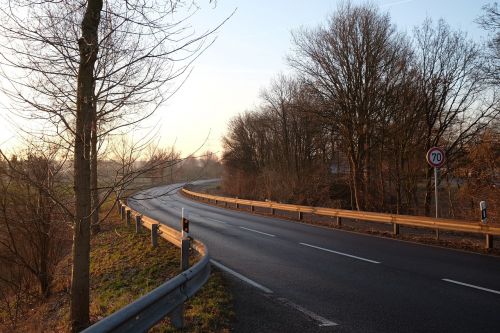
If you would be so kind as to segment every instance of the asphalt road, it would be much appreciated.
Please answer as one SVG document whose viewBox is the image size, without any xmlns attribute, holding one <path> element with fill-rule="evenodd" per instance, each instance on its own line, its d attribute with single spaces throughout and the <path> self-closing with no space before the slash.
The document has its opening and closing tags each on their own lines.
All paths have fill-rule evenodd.
<svg viewBox="0 0 500 333">
<path fill-rule="evenodd" d="M 219 267 L 244 280 L 264 299 L 287 310 L 286 322 L 292 325 L 294 317 L 289 314 L 295 312 L 302 331 L 335 332 L 500 332 L 500 258 L 417 244 L 343 231 L 324 228 L 210 206 L 185 198 L 170 186 L 162 186 L 145 191 L 135 196 L 140 200 L 128 199 L 132 208 L 180 230 L 180 215 L 182 206 L 189 211 L 190 234 L 207 245 L 211 257 Z M 279 311 L 276 315 L 264 317 L 261 325 L 272 324 L 273 318 L 279 323 Z M 308 318 L 307 325 L 301 322 Z"/>
</svg>

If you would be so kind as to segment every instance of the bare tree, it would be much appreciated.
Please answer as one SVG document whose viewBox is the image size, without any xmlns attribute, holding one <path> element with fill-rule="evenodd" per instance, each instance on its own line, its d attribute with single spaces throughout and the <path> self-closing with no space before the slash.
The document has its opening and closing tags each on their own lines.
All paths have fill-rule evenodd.
<svg viewBox="0 0 500 333">
<path fill-rule="evenodd" d="M 377 124 L 384 124 L 391 90 L 399 81 L 406 68 L 400 64 L 405 62 L 404 58 L 409 51 L 404 39 L 396 33 L 395 28 L 390 22 L 389 16 L 381 14 L 375 7 L 369 5 L 357 6 L 347 3 L 339 6 L 337 10 L 330 18 L 326 26 L 311 30 L 302 30 L 292 35 L 295 52 L 290 58 L 290 63 L 316 90 L 327 104 L 327 112 L 329 120 L 336 125 L 343 148 L 350 164 L 350 181 L 356 209 L 364 209 L 369 204 L 370 184 L 373 170 L 371 168 L 372 151 L 379 143 L 376 139 Z"/>
<path fill-rule="evenodd" d="M 491 34 L 487 46 L 489 51 L 484 65 L 483 66 L 485 72 L 489 78 L 496 84 L 500 84 L 500 10 L 497 3 L 495 1 L 494 3 L 483 6 L 484 14 L 477 19 L 476 21 L 480 26 Z"/>
<path fill-rule="evenodd" d="M 57 2 L 24 0 L 16 2 L 6 0 L 2 10 L 1 30 L 6 42 L 3 46 L 3 72 L 10 85 L 5 91 L 18 107 L 31 111 L 31 119 L 48 120 L 52 125 L 52 135 L 64 138 L 66 148 L 72 150 L 74 155 L 75 204 L 71 315 L 72 327 L 75 332 L 89 325 L 88 307 L 89 301 L 88 269 L 89 258 L 90 217 L 97 214 L 96 168 L 97 148 L 98 138 L 120 128 L 140 121 L 154 112 L 169 95 L 164 88 L 166 83 L 182 76 L 203 48 L 206 39 L 214 30 L 197 35 L 190 32 L 184 24 L 190 15 L 176 21 L 171 21 L 184 3 L 177 1 L 162 3 L 154 1 L 109 1 L 98 0 Z M 182 61 L 181 67 L 173 65 Z M 11 75 L 20 72 L 24 74 Z"/>
<path fill-rule="evenodd" d="M 433 146 L 445 146 L 448 159 L 448 169 L 460 155 L 463 147 L 483 129 L 497 116 L 499 111 L 497 107 L 498 99 L 493 87 L 487 82 L 481 74 L 481 66 L 483 58 L 478 45 L 467 38 L 465 34 L 459 31 L 452 31 L 443 20 L 439 20 L 435 26 L 429 18 L 421 26 L 415 29 L 414 47 L 417 59 L 417 66 L 419 73 L 418 87 L 422 100 L 422 106 L 421 111 L 426 131 L 423 138 L 426 151 Z M 426 176 L 427 182 L 425 197 L 425 214 L 429 216 L 432 190 L 431 181 L 431 168 L 427 166 Z"/>
</svg>

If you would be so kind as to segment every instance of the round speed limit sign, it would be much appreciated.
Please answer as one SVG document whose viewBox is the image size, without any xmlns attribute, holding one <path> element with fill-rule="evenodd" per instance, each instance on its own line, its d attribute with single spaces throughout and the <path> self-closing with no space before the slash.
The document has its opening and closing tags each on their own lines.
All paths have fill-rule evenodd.
<svg viewBox="0 0 500 333">
<path fill-rule="evenodd" d="M 441 167 L 444 164 L 445 160 L 445 153 L 443 149 L 438 147 L 431 147 L 427 153 L 426 157 L 427 161 L 432 167 L 437 168 Z"/>
</svg>

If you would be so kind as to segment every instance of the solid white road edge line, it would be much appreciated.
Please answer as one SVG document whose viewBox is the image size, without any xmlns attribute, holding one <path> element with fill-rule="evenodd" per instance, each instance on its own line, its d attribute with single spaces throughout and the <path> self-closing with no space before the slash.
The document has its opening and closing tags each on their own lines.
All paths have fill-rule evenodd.
<svg viewBox="0 0 500 333">
<path fill-rule="evenodd" d="M 248 228 L 243 227 L 239 227 L 242 229 L 257 233 L 272 237 L 274 237 L 276 236 L 268 233 L 263 232 Z"/>
<path fill-rule="evenodd" d="M 364 258 L 352 255 L 345 253 L 332 250 L 305 243 L 298 243 L 301 245 L 307 246 L 313 248 L 329 252 L 344 256 L 360 260 L 376 264 L 380 264 L 380 262 L 369 259 Z"/>
<path fill-rule="evenodd" d="M 237 272 L 218 262 L 213 259 L 210 259 L 210 261 L 213 265 L 222 270 L 249 284 L 256 288 L 257 288 L 266 293 L 271 294 L 273 293 L 273 291 L 266 287 L 248 278 Z"/>
<path fill-rule="evenodd" d="M 451 283 L 468 287 L 480 290 L 485 291 L 496 294 L 499 294 L 500 296 L 500 291 L 495 290 L 478 286 L 450 279 L 444 278 L 441 280 Z"/>
<path fill-rule="evenodd" d="M 289 300 L 285 298 L 278 298 L 276 299 L 288 306 L 302 313 L 316 321 L 319 322 L 319 326 L 322 327 L 333 326 L 337 326 L 338 324 L 323 317 L 313 312 L 308 310 L 297 304 L 296 304 Z"/>
<path fill-rule="evenodd" d="M 285 305 L 286 305 L 302 313 L 318 322 L 320 327 L 337 326 L 338 324 L 323 317 L 313 312 L 308 310 L 293 302 L 285 298 L 281 297 L 276 299 Z M 273 294 L 273 291 L 233 270 L 213 259 L 210 259 L 210 261 L 213 265 L 222 270 L 249 284 L 254 287 L 268 294 Z"/>
</svg>

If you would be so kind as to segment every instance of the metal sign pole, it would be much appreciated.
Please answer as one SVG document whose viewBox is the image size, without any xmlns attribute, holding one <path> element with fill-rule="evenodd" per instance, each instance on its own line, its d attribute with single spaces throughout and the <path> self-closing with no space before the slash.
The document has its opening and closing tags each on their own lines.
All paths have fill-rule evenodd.
<svg viewBox="0 0 500 333">
<path fill-rule="evenodd" d="M 438 169 L 436 166 L 434 169 L 435 187 L 435 217 L 437 218 L 439 217 L 438 208 Z"/>
<path fill-rule="evenodd" d="M 439 217 L 438 204 L 438 168 L 436 167 L 434 167 L 435 188 L 435 217 L 437 218 Z M 437 229 L 435 230 L 436 236 L 436 240 L 439 240 L 440 235 L 439 234 L 439 229 Z"/>
</svg>

